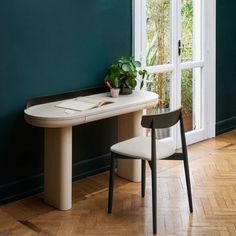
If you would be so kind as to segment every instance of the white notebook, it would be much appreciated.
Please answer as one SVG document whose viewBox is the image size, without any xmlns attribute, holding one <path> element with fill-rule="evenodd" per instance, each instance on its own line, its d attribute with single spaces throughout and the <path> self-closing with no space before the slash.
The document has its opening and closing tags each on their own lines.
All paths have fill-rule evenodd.
<svg viewBox="0 0 236 236">
<path fill-rule="evenodd" d="M 79 97 L 74 99 L 68 100 L 66 101 L 56 105 L 57 107 L 69 109 L 73 110 L 82 111 L 89 110 L 94 108 L 99 107 L 106 104 L 112 103 L 113 102 L 99 99 L 97 99 L 85 97 Z"/>
</svg>

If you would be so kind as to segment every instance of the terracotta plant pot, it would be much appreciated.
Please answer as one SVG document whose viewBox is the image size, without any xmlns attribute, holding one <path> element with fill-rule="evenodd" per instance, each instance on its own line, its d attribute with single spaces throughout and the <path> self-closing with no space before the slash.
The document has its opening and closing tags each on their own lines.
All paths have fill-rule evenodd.
<svg viewBox="0 0 236 236">
<path fill-rule="evenodd" d="M 183 116 L 183 120 L 185 131 L 186 132 L 193 130 L 193 126 L 192 121 L 193 123 L 192 118 L 192 114 L 184 114 Z"/>
</svg>

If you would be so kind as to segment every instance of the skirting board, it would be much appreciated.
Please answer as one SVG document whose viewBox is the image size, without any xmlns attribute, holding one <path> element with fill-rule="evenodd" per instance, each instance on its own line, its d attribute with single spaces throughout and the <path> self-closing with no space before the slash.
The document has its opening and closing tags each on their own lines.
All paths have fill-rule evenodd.
<svg viewBox="0 0 236 236">
<path fill-rule="evenodd" d="M 43 173 L 36 175 L 13 182 L 6 184 L 0 186 L 0 204 L 3 204 L 21 199 L 38 193 L 43 192 L 44 188 L 43 187 L 43 177 L 44 179 Z M 103 172 L 109 169 L 110 158 L 110 153 L 102 155 L 83 161 L 78 162 L 73 164 L 73 181 L 85 178 L 89 176 Z"/>
<path fill-rule="evenodd" d="M 231 117 L 231 118 L 223 120 L 216 122 L 216 135 L 219 135 L 226 132 L 230 131 L 234 129 L 236 129 L 236 117 Z"/>
</svg>

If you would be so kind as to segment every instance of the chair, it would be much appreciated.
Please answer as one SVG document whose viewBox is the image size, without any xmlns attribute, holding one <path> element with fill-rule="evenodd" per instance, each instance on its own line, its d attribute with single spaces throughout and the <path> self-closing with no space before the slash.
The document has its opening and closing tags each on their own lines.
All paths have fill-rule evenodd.
<svg viewBox="0 0 236 236">
<path fill-rule="evenodd" d="M 184 164 L 185 173 L 188 197 L 189 207 L 191 214 L 193 210 L 190 179 L 189 172 L 189 168 L 188 159 L 185 136 L 183 121 L 182 117 L 181 108 L 180 109 L 166 113 L 161 114 L 149 115 L 143 115 L 141 123 L 142 127 L 151 129 L 151 137 L 136 137 L 116 144 L 111 147 L 111 160 L 110 173 L 109 186 L 108 209 L 108 213 L 112 212 L 114 178 L 116 162 L 116 159 L 142 159 L 142 167 L 141 171 L 142 175 L 141 190 L 142 197 L 146 196 L 145 195 L 145 182 L 146 162 L 147 160 L 151 168 L 152 188 L 152 200 L 153 222 L 153 233 L 156 234 L 157 228 L 157 202 L 156 177 L 157 179 L 156 170 L 156 160 L 164 159 L 167 160 L 183 160 Z M 180 124 L 180 129 L 182 148 L 182 153 L 176 153 L 175 147 L 166 144 L 160 141 L 156 140 L 156 129 L 168 128 L 174 125 L 179 122 Z"/>
</svg>

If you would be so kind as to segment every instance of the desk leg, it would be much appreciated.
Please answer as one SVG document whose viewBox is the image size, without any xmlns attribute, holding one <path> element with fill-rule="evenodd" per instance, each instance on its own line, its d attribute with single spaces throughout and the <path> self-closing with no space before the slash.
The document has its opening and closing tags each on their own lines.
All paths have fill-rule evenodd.
<svg viewBox="0 0 236 236">
<path fill-rule="evenodd" d="M 143 135 L 144 130 L 141 126 L 141 120 L 143 112 L 143 110 L 135 112 L 126 114 L 118 116 L 118 140 L 119 142 L 134 137 Z M 121 177 L 129 180 L 135 182 L 140 182 L 141 180 L 141 160 L 128 160 L 118 159 L 118 168 L 117 175 Z"/>
<path fill-rule="evenodd" d="M 44 174 L 44 182 L 45 189 L 44 196 L 45 202 L 61 210 L 67 210 L 71 208 L 72 196 L 72 127 L 67 127 L 63 128 L 45 128 L 45 139 Z"/>
</svg>

